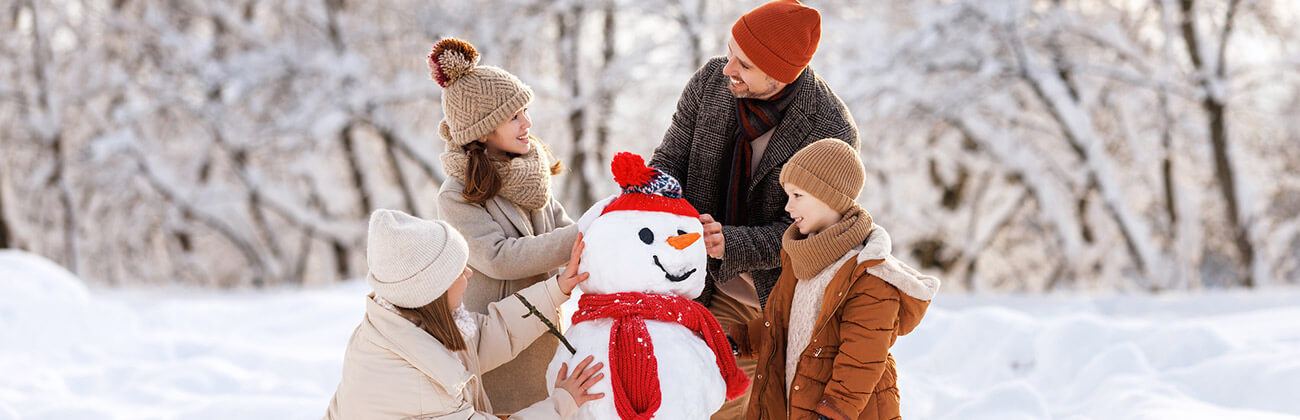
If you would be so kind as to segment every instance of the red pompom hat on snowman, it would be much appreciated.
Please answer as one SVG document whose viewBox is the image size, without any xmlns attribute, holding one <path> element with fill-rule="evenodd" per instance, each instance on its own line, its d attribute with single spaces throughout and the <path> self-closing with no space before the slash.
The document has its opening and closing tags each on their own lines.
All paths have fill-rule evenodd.
<svg viewBox="0 0 1300 420">
<path fill-rule="evenodd" d="M 609 203 L 601 213 L 605 214 L 614 211 L 624 210 L 657 211 L 695 218 L 700 216 L 698 212 L 688 201 L 683 198 L 681 185 L 676 179 L 656 169 L 646 166 L 642 157 L 628 152 L 620 152 L 614 158 L 611 167 L 615 180 L 621 186 L 622 194 Z"/>
</svg>

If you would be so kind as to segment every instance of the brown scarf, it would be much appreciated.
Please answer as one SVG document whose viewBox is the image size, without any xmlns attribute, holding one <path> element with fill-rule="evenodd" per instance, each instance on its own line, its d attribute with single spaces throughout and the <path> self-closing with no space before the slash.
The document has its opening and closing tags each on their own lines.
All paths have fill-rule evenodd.
<svg viewBox="0 0 1300 420">
<path fill-rule="evenodd" d="M 858 245 L 863 243 L 870 233 L 873 224 L 870 214 L 855 204 L 838 222 L 825 228 L 821 232 L 809 237 L 801 234 L 793 223 L 785 232 L 782 239 L 783 248 L 789 255 L 796 279 L 804 280 L 810 279 Z"/>
<path fill-rule="evenodd" d="M 535 210 L 543 207 L 550 201 L 550 171 L 551 159 L 549 150 L 537 139 L 530 137 L 530 149 L 526 154 L 504 161 L 493 158 L 492 162 L 503 179 L 503 186 L 497 194 L 527 210 Z M 445 173 L 465 183 L 469 157 L 463 150 L 444 152 L 441 157 Z"/>
<path fill-rule="evenodd" d="M 729 176 L 723 179 L 725 196 L 721 222 L 726 225 L 743 226 L 748 225 L 748 189 L 752 176 L 751 171 L 753 155 L 752 142 L 766 132 L 775 128 L 781 121 L 786 110 L 793 101 L 800 87 L 797 79 L 772 97 L 765 100 L 742 98 L 737 98 L 737 111 L 738 129 L 730 145 Z"/>
</svg>

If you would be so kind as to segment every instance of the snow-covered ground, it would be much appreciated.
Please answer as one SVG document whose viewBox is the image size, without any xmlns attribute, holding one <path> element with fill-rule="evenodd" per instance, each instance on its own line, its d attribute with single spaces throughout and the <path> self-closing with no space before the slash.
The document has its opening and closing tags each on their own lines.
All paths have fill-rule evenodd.
<svg viewBox="0 0 1300 420">
<path fill-rule="evenodd" d="M 1300 290 L 1277 290 L 1254 293 L 1212 292 L 1186 296 L 1034 297 L 974 297 L 941 295 L 917 331 L 899 341 L 893 352 L 899 364 L 904 416 L 921 419 L 1300 419 Z M 31 254 L 0 250 L 0 419 L 208 418 L 213 419 L 319 419 L 338 381 L 344 344 L 361 316 L 366 285 L 351 281 L 328 289 L 225 292 L 178 290 L 90 290 L 62 268 Z"/>
</svg>

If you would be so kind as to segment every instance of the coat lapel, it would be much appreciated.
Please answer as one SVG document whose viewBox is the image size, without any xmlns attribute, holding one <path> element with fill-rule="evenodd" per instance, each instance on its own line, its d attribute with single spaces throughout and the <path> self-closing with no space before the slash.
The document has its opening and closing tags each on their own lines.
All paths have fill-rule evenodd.
<svg viewBox="0 0 1300 420">
<path fill-rule="evenodd" d="M 491 205 L 496 207 L 497 211 L 504 215 L 515 228 L 523 236 L 533 236 L 533 231 L 532 227 L 522 216 L 518 207 L 504 198 L 498 196 L 489 201 Z"/>
<path fill-rule="evenodd" d="M 699 132 L 694 136 L 698 144 L 692 151 L 687 172 L 688 176 L 683 190 L 688 194 L 695 195 L 701 199 L 692 202 L 700 213 L 716 214 L 718 210 L 717 190 L 721 185 L 721 177 L 728 176 L 721 171 L 729 157 L 724 155 L 738 126 L 735 101 L 723 85 L 723 95 L 731 101 L 728 106 L 708 108 L 707 112 L 702 112 L 695 128 Z M 716 147 L 708 147 L 711 142 Z M 710 194 L 705 192 L 715 192 Z"/>
</svg>

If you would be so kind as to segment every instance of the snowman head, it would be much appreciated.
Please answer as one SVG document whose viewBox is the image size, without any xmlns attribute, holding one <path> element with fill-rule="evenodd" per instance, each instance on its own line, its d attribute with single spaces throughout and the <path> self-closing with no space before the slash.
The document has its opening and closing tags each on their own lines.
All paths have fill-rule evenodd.
<svg viewBox="0 0 1300 420">
<path fill-rule="evenodd" d="M 632 292 L 676 295 L 691 299 L 698 297 L 704 288 L 707 255 L 701 236 L 703 232 L 698 213 L 681 195 L 681 187 L 677 180 L 652 168 L 646 167 L 642 157 L 624 151 L 616 155 L 612 164 L 615 180 L 621 185 L 622 193 L 598 203 L 582 216 L 578 224 L 584 235 L 585 248 L 582 255 L 581 270 L 590 273 L 590 278 L 579 286 L 584 293 L 601 294 Z"/>
</svg>

